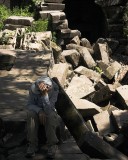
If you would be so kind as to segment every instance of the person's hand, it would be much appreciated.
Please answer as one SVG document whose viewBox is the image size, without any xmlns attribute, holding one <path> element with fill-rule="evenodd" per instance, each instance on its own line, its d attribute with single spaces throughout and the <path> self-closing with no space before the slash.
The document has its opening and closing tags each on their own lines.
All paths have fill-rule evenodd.
<svg viewBox="0 0 128 160">
<path fill-rule="evenodd" d="M 47 85 L 42 82 L 38 84 L 39 89 L 42 91 L 42 94 L 47 94 L 48 90 L 49 92 L 50 86 Z"/>
<path fill-rule="evenodd" d="M 46 114 L 42 111 L 40 111 L 39 114 L 39 119 L 41 124 L 45 125 L 46 121 Z"/>
</svg>

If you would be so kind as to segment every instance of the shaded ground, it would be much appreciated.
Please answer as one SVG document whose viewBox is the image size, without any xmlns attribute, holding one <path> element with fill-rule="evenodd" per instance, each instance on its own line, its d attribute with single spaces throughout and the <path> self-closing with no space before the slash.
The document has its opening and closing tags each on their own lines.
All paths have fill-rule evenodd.
<svg viewBox="0 0 128 160">
<path fill-rule="evenodd" d="M 82 153 L 76 144 L 73 138 L 71 138 L 69 139 L 62 144 L 58 146 L 58 150 L 57 150 L 55 159 L 58 160 L 87 160 L 87 159 L 86 155 Z M 40 159 L 44 160 L 42 159 L 47 159 L 46 156 L 46 150 L 45 146 L 41 149 L 40 153 L 38 153 L 34 159 L 35 160 Z"/>
<path fill-rule="evenodd" d="M 11 70 L 12 71 L 0 71 L 0 117 L 7 120 L 24 120 L 25 118 L 25 108 L 28 91 L 29 88 L 32 82 L 40 76 L 47 73 L 47 69 L 49 65 L 49 61 L 51 54 L 44 55 L 44 54 L 27 51 L 18 51 L 17 53 L 17 57 L 16 62 L 14 66 Z"/>
<path fill-rule="evenodd" d="M 0 71 L 0 116 L 4 121 L 6 125 L 6 130 L 9 134 L 8 133 L 6 137 L 8 140 L 10 136 L 10 143 L 9 141 L 5 139 L 6 143 L 5 148 L 5 152 L 0 149 L 0 159 L 2 160 L 6 160 L 4 157 L 2 159 L 2 156 L 6 155 L 8 157 L 7 160 L 26 160 L 28 159 L 25 157 L 26 147 L 26 132 L 23 132 L 25 128 L 26 118 L 26 109 L 25 109 L 28 91 L 29 88 L 32 82 L 40 76 L 47 73 L 48 68 L 50 64 L 51 54 L 42 55 L 41 53 L 37 53 L 28 51 L 18 51 L 17 53 L 17 57 L 15 65 L 12 69 L 11 71 Z M 59 145 L 59 148 L 56 155 L 56 160 L 88 160 L 88 159 L 85 154 L 82 153 L 76 144 L 73 138 L 66 140 L 62 145 Z M 35 160 L 45 160 L 46 158 L 46 146 L 42 146 L 40 152 L 32 159 Z M 1 156 L 1 152 L 5 153 L 3 154 Z"/>
<path fill-rule="evenodd" d="M 89 159 L 89 157 L 81 152 L 73 138 L 72 137 L 66 141 L 62 144 L 61 143 L 58 147 L 58 149 L 56 153 L 55 160 L 100 160 L 98 159 Z M 8 158 L 10 160 L 48 160 L 48 158 L 46 157 L 47 149 L 47 148 L 44 144 L 44 147 L 43 145 L 38 153 L 36 153 L 35 157 L 31 158 L 27 158 L 25 157 L 26 151 L 26 146 L 18 147 L 14 147 L 16 148 L 12 149 L 9 151 L 10 155 Z M 115 159 L 110 159 L 113 160 Z"/>
<path fill-rule="evenodd" d="M 50 64 L 51 54 L 43 55 L 40 53 L 36 54 L 38 53 L 27 51 L 18 51 L 17 53 L 17 57 L 16 62 L 14 66 L 11 70 L 12 71 L 0 71 L 0 117 L 3 119 L 6 126 L 6 130 L 7 134 L 5 137 L 4 141 L 6 141 L 5 146 L 5 154 L 8 158 L 10 160 L 10 159 L 17 160 L 28 160 L 25 156 L 27 146 L 26 145 L 26 133 L 21 131 L 25 130 L 26 116 L 26 110 L 25 106 L 26 106 L 28 90 L 32 82 L 34 81 L 40 76 L 47 73 L 48 68 Z M 59 150 L 58 148 L 56 159 L 59 160 L 72 160 L 70 159 L 79 160 L 86 160 L 84 154 L 80 151 L 75 142 L 72 138 L 61 145 L 59 145 Z M 34 160 L 41 160 L 46 159 L 46 146 L 42 146 L 41 150 L 39 152 L 33 159 Z M 0 159 L 5 160 L 5 159 L 0 153 Z"/>
</svg>

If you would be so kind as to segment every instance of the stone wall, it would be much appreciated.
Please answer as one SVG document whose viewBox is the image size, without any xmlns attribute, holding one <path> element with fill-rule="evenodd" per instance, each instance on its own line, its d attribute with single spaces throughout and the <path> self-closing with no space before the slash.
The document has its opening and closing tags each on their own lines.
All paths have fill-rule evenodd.
<svg viewBox="0 0 128 160">
<path fill-rule="evenodd" d="M 107 19 L 109 35 L 108 36 L 109 38 L 113 38 L 119 41 L 120 47 L 119 45 L 118 52 L 127 54 L 127 49 L 128 51 L 127 46 L 128 40 L 126 36 L 125 36 L 123 32 L 125 24 L 124 19 L 123 20 L 124 13 L 126 6 L 127 0 L 107 0 L 109 1 L 103 0 L 95 0 L 96 3 L 100 5 L 103 9 L 106 15 Z"/>
<path fill-rule="evenodd" d="M 109 37 L 110 37 L 118 39 L 124 38 L 123 33 L 124 22 L 123 19 L 124 10 L 126 5 L 125 0 L 124 1 L 120 0 L 107 0 L 109 1 L 101 0 L 96 0 L 95 2 L 100 5 L 101 5 L 101 6 L 103 9 L 106 15 L 108 24 L 109 33 Z"/>
</svg>

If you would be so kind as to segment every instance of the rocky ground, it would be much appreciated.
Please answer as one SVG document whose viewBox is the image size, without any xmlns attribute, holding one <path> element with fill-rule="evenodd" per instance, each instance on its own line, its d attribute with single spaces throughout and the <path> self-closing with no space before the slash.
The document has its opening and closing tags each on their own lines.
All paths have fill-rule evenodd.
<svg viewBox="0 0 128 160">
<path fill-rule="evenodd" d="M 102 139 L 101 141 L 106 142 L 116 149 L 120 151 L 121 156 L 120 160 L 124 160 L 128 154 L 127 145 L 128 111 L 128 103 L 127 105 L 128 98 L 127 94 L 128 90 L 128 57 L 125 49 L 125 54 L 117 48 L 119 43 L 116 40 L 99 38 L 93 45 L 85 38 L 80 38 L 80 32 L 76 30 L 75 31 L 68 29 L 62 30 L 59 33 L 62 38 L 69 36 L 69 39 L 65 39 L 67 45 L 60 46 L 60 43 L 51 42 L 51 32 L 46 32 L 46 34 L 38 33 L 26 34 L 25 39 L 20 39 L 20 43 L 21 50 L 15 49 L 16 45 L 15 41 L 18 34 L 19 34 L 19 30 L 14 31 L 14 35 L 13 42 L 3 47 L 7 48 L 0 50 L 1 57 L 5 57 L 4 65 L 2 66 L 3 61 L 1 61 L 0 67 L 5 67 L 4 69 L 8 69 L 4 66 L 11 64 L 12 70 L 11 68 L 7 71 L 0 71 L 0 113 L 0 117 L 4 120 L 3 129 L 1 133 L 0 154 L 2 160 L 21 159 L 25 159 L 24 155 L 27 143 L 26 138 L 26 111 L 25 107 L 27 99 L 28 89 L 35 79 L 43 74 L 47 74 L 52 77 L 57 77 L 62 87 L 72 102 L 75 108 L 81 114 L 86 126 L 89 130 L 90 134 L 93 133 Z M 70 154 L 66 153 L 67 158 L 63 155 L 60 159 L 70 159 L 74 159 L 78 156 L 79 158 L 79 150 L 77 155 Z M 87 156 L 92 156 L 92 158 L 97 158 L 92 149 L 92 153 Z M 43 155 L 39 155 L 36 159 L 44 159 Z M 64 14 L 59 14 L 59 16 L 65 18 Z M 106 150 L 104 147 L 102 151 L 109 150 L 110 145 Z M 94 150 L 98 151 L 98 145 Z M 53 16 L 55 19 L 56 15 L 54 12 Z M 13 55 L 10 49 L 14 50 Z M 45 36 L 49 34 L 49 38 Z M 95 143 L 91 146 L 95 147 Z M 81 154 L 81 159 L 84 157 Z M 62 101 L 64 106 L 65 102 Z M 85 147 L 85 153 L 87 148 Z M 69 143 L 67 143 L 66 148 Z M 28 19 L 24 21 L 28 21 Z"/>
</svg>

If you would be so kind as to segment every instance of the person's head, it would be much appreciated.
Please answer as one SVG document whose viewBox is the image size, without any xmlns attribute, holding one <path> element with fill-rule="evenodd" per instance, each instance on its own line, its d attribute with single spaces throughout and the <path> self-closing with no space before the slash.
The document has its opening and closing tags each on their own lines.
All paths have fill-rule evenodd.
<svg viewBox="0 0 128 160">
<path fill-rule="evenodd" d="M 38 94 L 41 92 L 43 92 L 45 90 L 49 91 L 50 89 L 51 91 L 52 85 L 52 80 L 47 76 L 40 76 L 42 77 L 38 78 L 32 86 L 31 88 L 33 93 Z"/>
<path fill-rule="evenodd" d="M 47 84 L 46 83 L 42 81 L 43 82 L 40 82 L 36 84 L 38 89 L 39 89 L 40 92 L 44 92 L 47 91 L 47 93 L 50 89 L 51 91 L 51 85 Z"/>
</svg>

